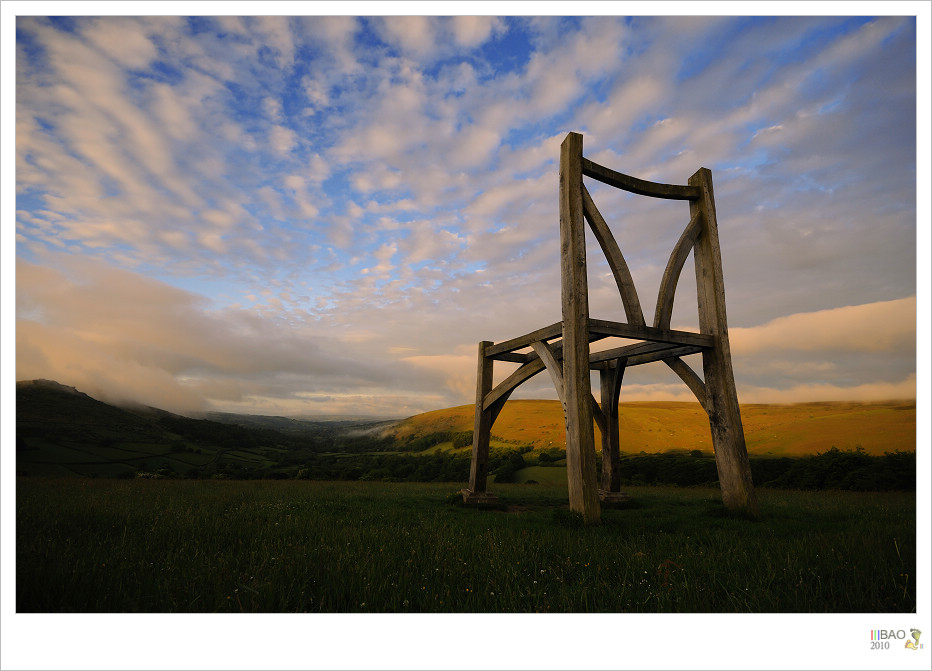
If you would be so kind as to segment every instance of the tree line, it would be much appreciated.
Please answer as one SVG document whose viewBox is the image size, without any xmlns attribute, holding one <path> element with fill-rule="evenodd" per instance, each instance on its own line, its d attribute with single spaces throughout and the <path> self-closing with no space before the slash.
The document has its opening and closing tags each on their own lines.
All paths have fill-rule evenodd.
<svg viewBox="0 0 932 671">
<path fill-rule="evenodd" d="M 270 478 L 282 479 L 386 481 L 391 482 L 468 482 L 471 452 L 461 450 L 441 450 L 431 454 L 414 454 L 424 448 L 419 440 L 408 450 L 399 450 L 389 454 L 368 452 L 346 453 L 305 452 L 299 463 L 289 457 L 272 469 L 250 469 L 234 463 L 218 464 L 210 476 L 193 471 L 186 477 Z M 914 452 L 895 451 L 876 456 L 868 454 L 861 448 L 843 451 L 834 447 L 825 452 L 805 457 L 751 457 L 750 462 L 753 479 L 757 486 L 796 490 L 914 491 L 916 487 L 916 461 Z M 656 454 L 624 455 L 621 460 L 622 485 L 718 486 L 718 477 L 714 458 L 696 451 Z M 512 448 L 491 448 L 488 471 L 496 483 L 511 483 L 519 480 L 519 471 L 530 466 L 561 467 L 565 454 L 559 449 L 534 453 L 531 445 Z M 169 478 L 176 474 L 162 470 L 161 474 Z M 597 471 L 601 472 L 601 459 L 596 459 Z"/>
</svg>

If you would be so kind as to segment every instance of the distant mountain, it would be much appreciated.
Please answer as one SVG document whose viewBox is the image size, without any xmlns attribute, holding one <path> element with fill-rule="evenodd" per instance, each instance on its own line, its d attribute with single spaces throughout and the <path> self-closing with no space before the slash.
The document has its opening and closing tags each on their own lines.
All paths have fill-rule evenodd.
<svg viewBox="0 0 932 671">
<path fill-rule="evenodd" d="M 76 389 L 50 380 L 17 381 L 16 388 L 17 436 L 41 435 L 47 437 L 67 437 L 86 442 L 91 442 L 113 436 L 131 436 L 145 440 L 156 440 L 163 437 L 164 429 L 160 427 L 143 407 L 133 410 L 119 408 L 92 398 Z"/>
<path fill-rule="evenodd" d="M 209 475 L 226 470 L 239 475 L 268 475 L 284 464 L 295 462 L 301 453 L 345 449 L 355 435 L 378 428 L 378 433 L 392 424 L 382 420 L 331 422 L 297 420 L 281 417 L 268 417 L 217 413 L 212 415 L 216 420 L 190 418 L 147 406 L 117 407 L 92 398 L 76 389 L 50 380 L 17 381 L 16 398 L 17 472 L 35 475 L 90 475 L 113 476 L 160 470 L 178 475 Z"/>
<path fill-rule="evenodd" d="M 301 435 L 318 434 L 322 431 L 337 429 L 348 431 L 378 432 L 389 429 L 398 423 L 399 419 L 389 419 L 366 416 L 345 416 L 341 415 L 329 416 L 294 417 L 258 415 L 218 412 L 203 413 L 205 419 L 215 422 L 251 428 L 270 429 L 291 435 Z"/>
</svg>

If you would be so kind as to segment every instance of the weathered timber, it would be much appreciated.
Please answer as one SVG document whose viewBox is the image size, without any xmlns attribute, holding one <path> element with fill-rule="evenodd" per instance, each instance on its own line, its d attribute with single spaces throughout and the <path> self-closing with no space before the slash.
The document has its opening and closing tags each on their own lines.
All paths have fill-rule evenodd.
<svg viewBox="0 0 932 671">
<path fill-rule="evenodd" d="M 626 358 L 628 367 L 658 361 L 673 356 L 684 356 L 702 351 L 702 347 L 690 345 L 680 345 L 668 343 L 648 343 L 646 344 L 631 345 L 595 352 L 590 355 L 590 368 L 601 369 L 604 362 L 610 362 L 622 358 Z"/>
<path fill-rule="evenodd" d="M 688 200 L 699 198 L 700 190 L 692 186 L 673 185 L 653 182 L 626 175 L 595 163 L 588 159 L 582 158 L 582 174 L 609 185 L 631 193 L 665 199 Z"/>
<path fill-rule="evenodd" d="M 582 173 L 583 139 L 579 133 L 569 133 L 561 145 L 559 188 L 559 209 L 561 252 L 563 360 L 563 378 L 565 405 L 568 492 L 570 509 L 581 514 L 586 524 L 596 523 L 601 519 L 596 484 L 596 473 L 589 368 L 589 320 L 584 219 L 582 193 Z"/>
<path fill-rule="evenodd" d="M 665 330 L 669 329 L 672 314 L 675 290 L 683 267 L 702 229 L 701 211 L 696 213 L 691 219 L 675 246 L 670 256 L 661 281 L 656 308 L 653 327 Z"/>
<path fill-rule="evenodd" d="M 545 366 L 550 375 L 559 399 L 563 407 L 565 414 L 567 401 L 566 399 L 563 368 L 551 349 L 544 341 L 539 341 L 531 344 L 538 357 Z"/>
<path fill-rule="evenodd" d="M 700 331 L 713 337 L 715 346 L 702 351 L 706 398 L 706 409 L 709 419 L 723 502 L 727 509 L 756 517 L 758 510 L 748 458 L 733 374 L 725 308 L 724 283 L 711 174 L 707 168 L 700 168 L 689 180 L 690 185 L 700 189 L 701 197 L 690 202 L 690 215 L 702 217 L 703 230 L 694 247 L 694 259 Z"/>
<path fill-rule="evenodd" d="M 604 435 L 607 430 L 606 418 L 599 403 L 594 396 L 595 395 L 590 394 L 590 405 L 593 418 L 595 425 L 599 427 L 600 432 Z"/>
<path fill-rule="evenodd" d="M 705 349 L 693 346 L 677 346 L 664 351 L 641 354 L 629 357 L 628 362 L 629 367 L 651 363 L 658 361 L 664 361 L 672 357 L 676 358 L 693 354 L 699 353 Z"/>
<path fill-rule="evenodd" d="M 583 199 L 584 215 L 590 226 L 606 257 L 620 293 L 624 309 L 629 323 L 635 325 L 646 325 L 634 283 L 627 265 L 614 237 L 605 221 L 592 200 L 588 190 L 582 185 L 581 190 Z"/>
<path fill-rule="evenodd" d="M 709 413 L 708 398 L 705 384 L 690 366 L 677 356 L 662 359 L 684 382 L 693 393 L 707 414 Z"/>
<path fill-rule="evenodd" d="M 562 321 L 522 336 L 490 345 L 486 355 L 492 357 L 505 353 L 528 347 L 534 342 L 539 341 L 548 341 L 561 336 L 562 332 Z"/>
<path fill-rule="evenodd" d="M 598 493 L 600 502 L 608 506 L 625 503 L 630 501 L 630 495 L 624 492 L 616 491 L 618 492 L 608 491 L 600 489 Z"/>
<path fill-rule="evenodd" d="M 530 353 L 518 355 L 522 358 L 517 361 L 521 366 L 498 384 L 488 393 L 483 402 L 483 408 L 487 409 L 510 393 L 518 386 L 545 369 L 545 365 L 536 351 Z M 596 368 L 609 359 L 614 360 L 620 357 L 636 354 L 661 350 L 682 355 L 692 353 L 683 351 L 688 348 L 678 348 L 674 345 L 655 343 L 642 343 L 615 349 L 590 354 L 590 368 Z M 546 344 L 555 361 L 562 362 L 563 353 L 562 342 Z M 593 341 L 599 340 L 608 336 L 596 336 Z M 500 354 L 490 358 L 501 360 L 502 355 Z M 559 364 L 562 380 L 562 363 Z"/>
<path fill-rule="evenodd" d="M 515 363 L 524 364 L 534 360 L 536 356 L 532 353 L 510 352 L 503 352 L 490 357 L 494 360 Z"/>
<path fill-rule="evenodd" d="M 719 241 L 710 171 L 702 168 L 693 175 L 686 186 L 655 183 L 624 175 L 582 157 L 583 136 L 570 132 L 561 146 L 559 193 L 562 321 L 501 343 L 480 342 L 477 378 L 476 409 L 470 488 L 462 491 L 466 501 L 481 503 L 496 500 L 485 491 L 490 430 L 514 388 L 547 368 L 565 410 L 568 488 L 571 509 L 580 513 L 587 524 L 599 522 L 599 503 L 623 502 L 629 497 L 619 491 L 619 396 L 625 368 L 662 361 L 686 383 L 709 417 L 723 501 L 727 509 L 754 516 L 758 515 L 735 387 L 728 336 Z M 646 325 L 631 274 L 612 233 L 582 182 L 583 175 L 629 192 L 654 197 L 689 201 L 690 220 L 671 252 L 661 282 L 652 326 Z M 589 314 L 584 222 L 590 226 L 613 272 L 628 323 L 592 319 Z M 676 287 L 689 253 L 695 258 L 700 333 L 669 329 Z M 520 367 L 492 389 L 492 367 L 495 360 L 519 363 Z M 603 480 L 597 491 L 593 423 L 598 424 L 602 437 Z M 589 344 L 610 336 L 639 342 L 592 353 Z M 591 393 L 590 370 L 599 370 L 601 398 L 598 402 Z M 702 354 L 701 376 L 680 357 Z"/>
<path fill-rule="evenodd" d="M 643 340 L 681 345 L 691 345 L 703 347 L 713 347 L 715 343 L 714 338 L 711 334 L 676 330 L 662 329 L 651 327 L 635 325 L 605 320 L 589 319 L 590 330 L 593 335 L 611 336 L 637 340 Z"/>
<path fill-rule="evenodd" d="M 496 360 L 505 361 L 522 364 L 529 363 L 537 360 L 538 356 L 535 352 L 522 352 L 510 351 L 501 353 L 494 354 L 490 357 Z M 562 358 L 562 341 L 551 342 L 548 340 L 541 340 L 547 342 L 558 359 Z M 597 334 L 590 332 L 590 343 L 599 341 L 609 337 L 609 335 L 601 334 Z"/>
<path fill-rule="evenodd" d="M 476 504 L 479 506 L 495 506 L 500 504 L 500 500 L 496 495 L 486 491 L 482 492 L 474 492 L 468 489 L 462 489 L 461 493 L 463 497 L 463 501 L 467 504 Z"/>
<path fill-rule="evenodd" d="M 563 368 L 559 360 L 549 345 L 541 341 L 531 344 L 543 364 L 544 364 L 550 375 L 565 413 L 567 409 L 567 402 L 563 372 Z M 590 405 L 593 419 L 602 432 L 606 430 L 606 420 L 596 400 L 590 395 Z"/>
<path fill-rule="evenodd" d="M 621 479 L 620 462 L 619 410 L 618 406 L 620 390 L 625 369 L 625 359 L 615 361 L 609 366 L 600 370 L 601 409 L 605 423 L 605 427 L 601 428 L 602 446 L 602 478 L 600 496 L 600 500 L 605 500 L 601 492 L 619 492 Z"/>
<path fill-rule="evenodd" d="M 483 401 L 483 407 L 488 408 L 498 401 L 504 396 L 509 394 L 518 386 L 532 377 L 544 370 L 544 364 L 539 357 L 524 364 L 492 389 L 487 395 Z"/>
<path fill-rule="evenodd" d="M 474 424 L 472 456 L 468 490 L 464 490 L 463 495 L 466 502 L 476 501 L 475 497 L 484 494 L 488 499 L 487 488 L 489 446 L 492 420 L 492 410 L 483 408 L 483 400 L 492 388 L 493 362 L 486 354 L 486 349 L 493 344 L 488 341 L 481 341 L 478 347 L 477 385 Z"/>
</svg>

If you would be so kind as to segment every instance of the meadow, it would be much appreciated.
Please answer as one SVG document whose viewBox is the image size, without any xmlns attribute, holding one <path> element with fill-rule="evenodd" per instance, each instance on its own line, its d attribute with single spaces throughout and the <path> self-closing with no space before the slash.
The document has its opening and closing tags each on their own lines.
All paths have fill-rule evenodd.
<svg viewBox="0 0 932 671">
<path fill-rule="evenodd" d="M 890 451 L 916 451 L 916 402 L 890 401 L 873 403 L 853 402 L 822 402 L 791 404 L 741 404 L 741 415 L 749 455 L 764 457 L 801 457 L 823 452 L 835 447 L 840 450 L 853 450 L 859 447 L 869 454 L 878 456 Z M 708 419 L 698 403 L 676 402 L 626 402 L 619 405 L 620 450 L 632 454 L 698 449 L 711 454 L 711 437 Z M 493 428 L 493 435 L 511 444 L 530 445 L 536 450 L 558 447 L 565 448 L 565 427 L 560 402 L 547 400 L 510 400 L 503 408 Z M 466 405 L 429 412 L 406 419 L 393 428 L 397 439 L 410 439 L 438 431 L 467 431 L 473 428 L 474 406 Z M 597 426 L 594 439 L 597 446 L 601 439 Z"/>
<path fill-rule="evenodd" d="M 463 506 L 456 483 L 333 482 L 301 480 L 137 480 L 18 477 L 17 482 L 16 602 L 18 612 L 513 612 L 825 612 L 915 612 L 916 530 L 914 492 L 808 492 L 758 488 L 761 518 L 755 521 L 726 515 L 717 488 L 625 487 L 633 499 L 623 507 L 603 510 L 601 525 L 586 528 L 566 506 L 566 486 L 553 485 L 494 485 L 504 504 L 495 510 Z"/>
</svg>

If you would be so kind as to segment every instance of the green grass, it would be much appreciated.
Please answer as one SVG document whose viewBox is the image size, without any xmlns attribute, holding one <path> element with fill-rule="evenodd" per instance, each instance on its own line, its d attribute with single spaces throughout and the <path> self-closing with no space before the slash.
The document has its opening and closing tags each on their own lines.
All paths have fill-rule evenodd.
<svg viewBox="0 0 932 671">
<path fill-rule="evenodd" d="M 717 489 L 626 487 L 634 499 L 630 508 L 603 510 L 601 526 L 583 527 L 566 507 L 566 486 L 497 485 L 493 488 L 508 506 L 505 510 L 483 510 L 456 504 L 458 483 L 441 484 L 286 481 L 142 481 L 23 478 L 17 479 L 17 610 L 23 612 L 536 612 L 915 612 L 915 494 L 905 493 L 798 492 L 758 490 L 762 518 L 756 522 L 724 515 Z"/>
<path fill-rule="evenodd" d="M 544 485 L 563 486 L 565 487 L 567 475 L 566 466 L 551 466 L 531 466 L 520 469 L 515 473 L 515 482 L 521 484 L 531 481 Z"/>
</svg>

